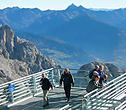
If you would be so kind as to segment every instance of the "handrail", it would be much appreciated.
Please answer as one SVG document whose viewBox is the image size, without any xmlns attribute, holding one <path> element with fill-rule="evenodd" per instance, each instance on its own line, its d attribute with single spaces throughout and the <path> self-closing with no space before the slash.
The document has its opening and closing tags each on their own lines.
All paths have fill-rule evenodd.
<svg viewBox="0 0 126 110">
<path fill-rule="evenodd" d="M 86 101 L 82 104 L 82 109 L 84 110 L 88 110 L 90 108 L 93 110 L 94 107 L 96 109 L 94 110 L 101 109 L 98 107 L 102 107 L 104 106 L 109 107 L 108 108 L 110 107 L 105 105 L 107 105 L 107 103 L 111 103 L 112 106 L 113 104 L 112 108 L 115 108 L 117 106 L 114 101 L 116 97 L 117 96 L 121 95 L 121 94 L 126 92 L 126 73 L 123 74 L 116 78 L 106 84 L 107 87 L 104 89 L 98 90 L 100 89 L 96 89 L 89 93 L 88 93 L 85 95 L 84 96 L 82 101 Z M 92 105 L 92 103 L 97 103 L 94 105 Z M 102 101 L 105 100 L 107 101 Z"/>
<path fill-rule="evenodd" d="M 107 85 L 108 85 L 113 82 L 126 75 L 126 73 L 125 73 L 120 76 L 114 79 L 107 83 Z M 91 92 L 86 94 L 85 97 L 97 91 L 98 91 L 98 89 L 95 89 L 95 90 Z M 102 92 L 106 90 L 107 89 L 109 88 L 104 88 L 106 89 L 102 89 L 101 91 L 99 91 L 99 93 L 94 94 L 97 95 Z"/>
<path fill-rule="evenodd" d="M 51 69 L 44 70 L 40 72 L 26 76 L 12 81 L 10 81 L 6 83 L 0 84 L 0 88 L 1 88 L 0 92 L 1 96 L 4 96 L 0 98 L 0 105 L 4 106 L 6 105 L 8 106 L 13 105 L 13 104 L 25 99 L 28 99 L 28 97 L 30 98 L 34 96 L 37 93 L 41 92 L 39 81 L 40 81 L 41 75 L 43 73 L 47 73 L 54 70 L 53 68 L 49 68 Z M 14 83 L 14 87 L 10 85 L 13 85 Z M 9 89 L 8 87 L 10 87 L 10 91 Z M 40 77 L 38 77 L 39 75 Z"/>
<path fill-rule="evenodd" d="M 74 70 L 79 71 L 90 72 L 86 70 L 76 69 L 69 68 L 69 70 Z M 55 68 L 53 69 L 65 70 L 65 68 Z"/>
<path fill-rule="evenodd" d="M 111 91 L 112 90 L 108 88 L 110 88 L 119 82 L 125 79 L 126 79 L 125 77 L 120 80 L 112 84 L 104 89 L 93 95 L 90 97 L 93 97 L 103 92 L 104 92 L 102 95 L 106 94 L 105 93 L 104 91 L 108 89 L 110 90 L 106 91 L 107 92 Z M 115 86 L 114 88 L 116 88 Z M 125 82 L 126 82 L 126 81 L 125 80 Z"/>
<path fill-rule="evenodd" d="M 44 70 L 40 72 L 36 73 L 26 76 L 19 78 L 15 80 L 10 81 L 2 84 L 0 84 L 0 86 L 5 85 L 10 83 L 15 82 L 19 80 L 33 76 L 36 74 L 40 74 L 42 72 L 46 72 L 46 71 L 53 70 L 53 68 L 51 68 L 47 70 Z"/>
<path fill-rule="evenodd" d="M 126 101 L 122 102 L 121 104 L 115 108 L 115 110 L 119 110 L 122 106 L 125 106 L 126 108 Z"/>
<path fill-rule="evenodd" d="M 23 77 L 3 84 L 0 84 L 0 93 L 2 97 L 0 97 L 0 105 L 8 105 L 6 106 L 14 105 L 14 103 L 18 103 L 19 101 L 27 99 L 35 96 L 36 95 L 41 93 L 42 92 L 41 87 L 39 83 L 39 82 L 41 78 L 42 73 L 46 73 L 49 79 L 54 86 L 59 85 L 59 83 L 60 77 L 63 72 L 64 68 L 49 68 L 51 69 L 44 70 L 40 72 Z M 105 89 L 101 90 L 97 89 L 89 93 L 84 96 L 84 99 L 87 104 L 85 104 L 86 106 L 91 107 L 91 102 L 95 101 L 102 105 L 100 106 L 106 106 L 99 100 L 98 102 L 97 99 L 100 98 L 102 100 L 106 100 L 106 103 L 110 103 L 109 100 L 112 101 L 111 99 L 104 99 L 103 96 L 108 93 L 109 93 L 108 96 L 109 96 L 112 89 L 114 91 L 113 94 L 113 96 L 117 95 L 117 92 L 117 90 L 121 91 L 122 89 L 124 92 L 125 86 L 125 84 L 123 84 L 124 83 L 126 82 L 125 80 L 126 78 L 126 73 L 124 73 L 124 74 L 107 83 L 106 85 L 107 87 Z M 9 90 L 8 86 L 14 84 L 15 86 L 15 90 L 11 92 L 9 92 Z M 69 70 L 76 71 L 76 73 L 81 72 L 89 72 L 89 71 L 77 69 L 71 69 Z M 75 76 L 77 77 L 73 77 L 78 80 L 79 79 L 86 78 L 84 77 Z M 101 94 L 100 97 L 99 97 L 95 99 L 93 98 L 98 97 L 96 96 L 100 94 Z M 115 85 L 121 89 L 119 90 L 120 89 L 115 89 Z M 80 89 L 84 89 L 85 91 L 85 88 L 78 88 Z M 124 86 L 119 86 L 121 85 L 121 82 L 123 85 Z M 102 93 L 106 92 L 105 93 L 105 94 Z M 94 100 L 90 100 L 91 99 L 92 99 Z M 74 88 L 76 88 L 75 86 Z M 111 86 L 112 88 L 111 90 Z"/>
<path fill-rule="evenodd" d="M 0 84 L 0 93 L 2 97 L 0 99 L 0 105 L 4 105 L 5 107 L 5 105 L 10 106 L 14 105 L 14 103 L 17 103 L 22 100 L 28 99 L 28 97 L 31 98 L 29 97 L 34 97 L 36 95 L 41 93 L 42 92 L 41 87 L 39 83 L 40 80 L 42 76 L 42 73 L 46 73 L 47 75 L 47 76 L 51 82 L 55 87 L 60 84 L 59 83 L 60 77 L 63 71 L 62 72 L 60 67 L 60 69 L 56 68 L 49 68 L 51 69 L 44 70 L 37 73 L 32 74 L 27 76 L 16 79 L 17 80 L 10 81 L 6 83 Z M 15 90 L 10 92 L 9 93 L 9 89 L 8 87 L 12 85 L 15 85 Z M 76 71 L 76 73 L 80 70 L 78 69 L 69 69 L 72 70 Z M 80 77 L 75 77 L 78 78 L 82 78 Z M 64 70 L 63 68 L 62 70 Z M 81 89 L 83 89 L 82 87 Z"/>
</svg>

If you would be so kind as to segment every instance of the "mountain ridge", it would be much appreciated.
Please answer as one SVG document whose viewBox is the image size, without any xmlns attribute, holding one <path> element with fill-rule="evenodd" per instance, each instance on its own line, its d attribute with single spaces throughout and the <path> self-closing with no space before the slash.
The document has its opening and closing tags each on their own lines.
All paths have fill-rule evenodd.
<svg viewBox="0 0 126 110">
<path fill-rule="evenodd" d="M 2 11 L 0 9 L 0 14 L 2 17 L 0 20 L 1 21 L 8 24 L 9 25 L 11 25 L 14 30 L 18 30 L 20 32 L 24 32 L 34 34 L 39 36 L 42 35 L 49 36 L 53 39 L 58 39 L 58 40 L 66 42 L 74 47 L 80 48 L 88 54 L 90 54 L 106 62 L 113 62 L 122 66 L 125 52 L 121 50 L 125 50 L 125 43 L 124 43 L 126 39 L 125 22 L 126 17 L 121 17 L 121 15 L 125 15 L 126 10 L 125 9 L 121 9 L 108 11 L 93 11 L 85 8 L 81 6 L 77 6 L 71 5 L 65 10 L 51 10 L 43 11 L 35 9 L 20 9 L 16 11 L 12 11 L 8 10 Z M 54 46 L 53 50 L 57 49 Z M 122 58 L 118 61 L 116 60 L 120 58 Z M 31 37 L 35 37 L 37 36 L 33 36 Z"/>
</svg>

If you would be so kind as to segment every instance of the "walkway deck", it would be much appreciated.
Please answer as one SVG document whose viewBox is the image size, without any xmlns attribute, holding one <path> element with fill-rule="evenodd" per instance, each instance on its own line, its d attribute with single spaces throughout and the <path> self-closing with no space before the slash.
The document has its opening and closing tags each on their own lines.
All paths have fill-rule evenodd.
<svg viewBox="0 0 126 110">
<path fill-rule="evenodd" d="M 49 96 L 49 102 L 50 102 L 49 106 L 43 108 L 42 106 L 42 102 L 43 98 L 42 99 L 42 94 L 39 95 L 29 99 L 20 103 L 15 105 L 15 106 L 10 107 L 9 110 L 43 110 L 41 109 L 48 110 L 58 110 L 68 104 L 72 107 L 72 110 L 75 110 L 80 109 L 81 105 L 82 96 L 86 93 L 84 89 L 76 88 L 72 88 L 71 93 L 71 99 L 69 103 L 66 102 L 65 98 L 64 89 L 60 87 L 61 88 L 56 88 L 52 91 L 50 91 Z"/>
</svg>

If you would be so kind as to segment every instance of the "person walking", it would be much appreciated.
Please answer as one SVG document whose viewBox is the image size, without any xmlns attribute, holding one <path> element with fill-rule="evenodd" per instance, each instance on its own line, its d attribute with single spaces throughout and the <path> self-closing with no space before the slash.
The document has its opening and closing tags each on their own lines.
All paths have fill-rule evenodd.
<svg viewBox="0 0 126 110">
<path fill-rule="evenodd" d="M 62 83 L 63 81 L 65 93 L 67 100 L 68 103 L 70 99 L 71 83 L 74 88 L 74 82 L 73 77 L 68 68 L 66 68 L 64 72 L 61 76 L 60 82 L 60 86 L 62 86 Z"/>
<path fill-rule="evenodd" d="M 44 102 L 43 107 L 47 106 L 48 105 L 49 105 L 48 97 L 49 89 L 51 88 L 53 90 L 52 84 L 50 82 L 48 78 L 46 78 L 45 72 L 44 74 L 43 72 L 42 77 L 40 81 L 40 84 L 42 88 L 43 92 L 43 98 Z"/>
</svg>

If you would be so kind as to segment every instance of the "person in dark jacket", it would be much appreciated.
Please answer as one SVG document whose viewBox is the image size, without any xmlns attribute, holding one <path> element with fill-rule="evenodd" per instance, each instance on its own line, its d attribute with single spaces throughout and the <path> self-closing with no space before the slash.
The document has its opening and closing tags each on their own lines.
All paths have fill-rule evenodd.
<svg viewBox="0 0 126 110">
<path fill-rule="evenodd" d="M 48 78 L 47 80 L 45 73 L 43 73 L 42 76 L 41 81 L 40 79 L 40 84 L 42 88 L 43 92 L 43 98 L 44 102 L 43 107 L 44 107 L 49 104 L 48 99 L 48 95 L 50 87 L 53 91 L 53 88 L 49 80 Z"/>
<path fill-rule="evenodd" d="M 99 84 L 100 78 L 100 76 L 98 75 L 94 75 L 95 80 L 92 79 L 89 83 L 86 89 L 86 90 L 88 93 L 98 88 L 104 88 L 104 87 L 100 82 Z M 94 72 L 95 72 L 95 71 L 94 70 Z M 97 74 L 98 74 L 98 73 L 97 72 Z"/>
<path fill-rule="evenodd" d="M 60 82 L 60 86 L 62 86 L 62 81 L 64 83 L 64 87 L 65 93 L 67 100 L 68 103 L 70 99 L 71 83 L 73 87 L 74 86 L 74 82 L 73 77 L 70 72 L 68 68 L 66 68 L 64 72 L 61 76 Z"/>
<path fill-rule="evenodd" d="M 99 66 L 97 65 L 96 64 L 95 69 L 92 70 L 89 74 L 89 78 L 94 80 L 94 73 L 93 75 L 94 71 L 98 71 L 99 70 Z"/>
</svg>

